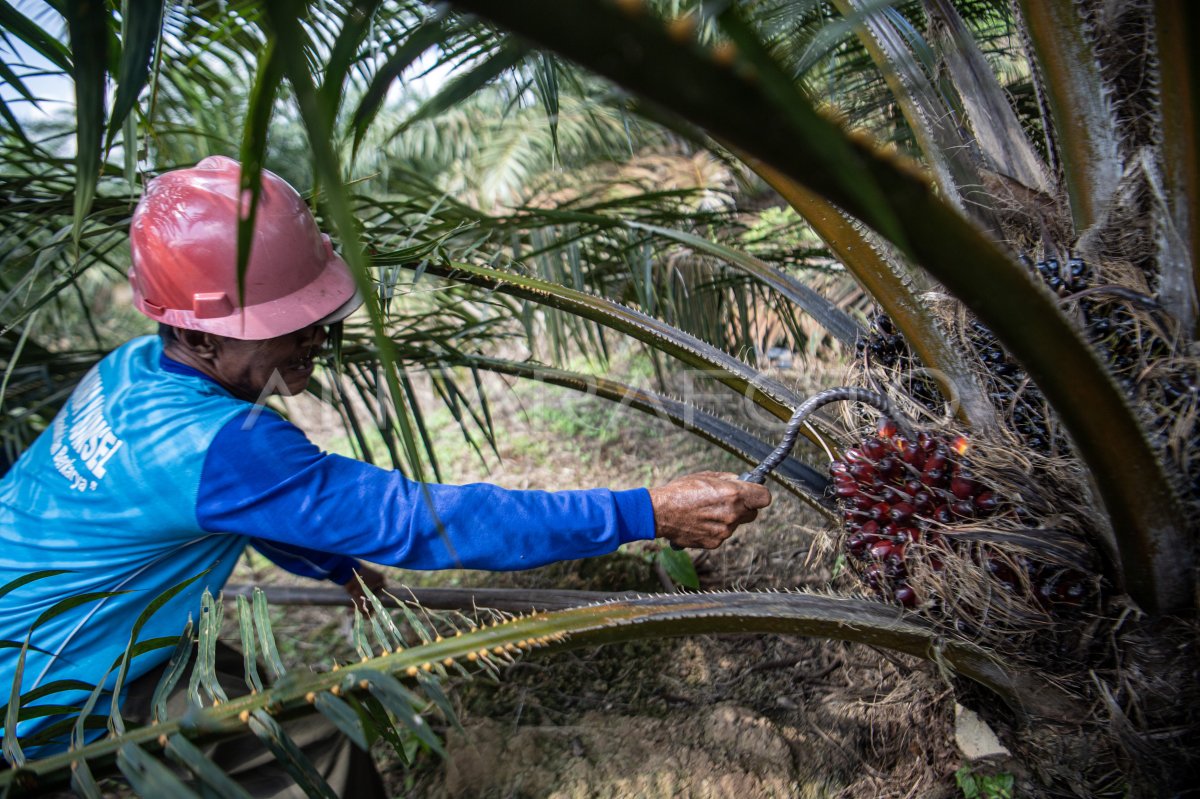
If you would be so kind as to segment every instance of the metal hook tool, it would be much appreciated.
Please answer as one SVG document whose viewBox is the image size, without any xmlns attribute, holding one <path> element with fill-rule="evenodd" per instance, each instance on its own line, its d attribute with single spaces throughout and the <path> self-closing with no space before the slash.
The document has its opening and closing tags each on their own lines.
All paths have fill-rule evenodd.
<svg viewBox="0 0 1200 799">
<path fill-rule="evenodd" d="M 809 416 L 824 405 L 844 401 L 856 401 L 868 404 L 880 411 L 882 415 L 894 421 L 901 432 L 911 438 L 915 435 L 911 424 L 890 399 L 881 393 L 859 387 L 838 387 L 825 390 L 814 395 L 799 406 L 788 421 L 781 443 L 754 469 L 739 476 L 740 481 L 763 484 L 767 476 L 789 456 L 799 436 L 800 430 Z M 672 549 L 680 550 L 684 548 L 672 542 Z"/>
</svg>

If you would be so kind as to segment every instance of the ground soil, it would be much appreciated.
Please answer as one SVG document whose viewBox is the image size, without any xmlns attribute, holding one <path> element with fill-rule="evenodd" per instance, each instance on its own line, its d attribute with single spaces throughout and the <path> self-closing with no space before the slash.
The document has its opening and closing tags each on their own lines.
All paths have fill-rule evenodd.
<svg viewBox="0 0 1200 799">
<path fill-rule="evenodd" d="M 954 741 L 954 693 L 930 664 L 857 645 L 781 636 L 711 636 L 647 641 L 522 659 L 496 680 L 458 680 L 450 690 L 463 729 L 443 726 L 448 758 L 425 755 L 407 769 L 386 748 L 376 752 L 394 796 L 596 799 L 603 797 L 960 797 L 953 773 L 964 763 Z M 546 390 L 534 396 L 494 397 L 499 456 L 482 463 L 454 439 L 457 428 L 449 425 L 436 434 L 447 441 L 444 466 L 454 482 L 484 479 L 514 488 L 629 487 L 652 484 L 699 469 L 741 470 L 734 459 L 665 423 L 628 411 L 615 416 L 602 400 Z M 772 507 L 719 551 L 695 555 L 704 588 L 849 590 L 846 577 L 831 581 L 833 556 L 812 545 L 830 531 L 820 516 L 780 490 Z M 466 572 L 431 575 L 393 570 L 389 576 L 395 584 L 553 587 L 608 591 L 665 589 L 652 557 L 658 544 L 638 543 L 608 557 L 506 575 Z M 288 658 L 313 663 L 344 644 L 347 614 L 326 609 L 276 608 L 276 627 Z M 258 561 L 247 561 L 233 580 L 286 580 Z M 1013 770 L 1015 763 L 993 762 L 979 770 Z"/>
</svg>

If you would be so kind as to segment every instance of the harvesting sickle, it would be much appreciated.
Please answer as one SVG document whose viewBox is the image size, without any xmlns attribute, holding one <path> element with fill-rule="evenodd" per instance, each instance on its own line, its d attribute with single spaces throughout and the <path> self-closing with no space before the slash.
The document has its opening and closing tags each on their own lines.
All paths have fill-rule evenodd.
<svg viewBox="0 0 1200 799">
<path fill-rule="evenodd" d="M 773 471 L 789 456 L 797 441 L 801 430 L 807 419 L 816 411 L 828 404 L 845 401 L 857 401 L 870 405 L 880 411 L 886 419 L 890 420 L 907 436 L 914 437 L 912 425 L 889 398 L 877 392 L 857 387 L 835 387 L 817 393 L 801 404 L 788 421 L 783 438 L 778 446 L 751 471 L 743 473 L 738 477 L 738 481 L 762 485 L 769 474 Z M 679 550 L 684 548 L 672 542 L 672 549 Z"/>
</svg>

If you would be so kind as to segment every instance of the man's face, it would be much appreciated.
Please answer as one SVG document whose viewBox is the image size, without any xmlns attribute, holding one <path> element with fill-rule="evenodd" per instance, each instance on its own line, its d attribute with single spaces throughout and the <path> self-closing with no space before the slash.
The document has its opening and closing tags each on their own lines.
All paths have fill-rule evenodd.
<svg viewBox="0 0 1200 799">
<path fill-rule="evenodd" d="M 314 366 L 313 360 L 327 339 L 327 327 L 313 325 L 295 332 L 267 340 L 249 341 L 227 338 L 219 338 L 212 365 L 217 379 L 239 397 L 252 401 L 258 401 L 272 394 L 296 395 L 304 391 L 313 372 Z"/>
</svg>

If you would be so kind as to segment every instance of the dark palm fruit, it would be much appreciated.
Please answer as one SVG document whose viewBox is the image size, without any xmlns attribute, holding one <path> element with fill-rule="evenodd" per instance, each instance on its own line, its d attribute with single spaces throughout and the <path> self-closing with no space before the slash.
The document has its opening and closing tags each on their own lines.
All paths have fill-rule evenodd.
<svg viewBox="0 0 1200 799">
<path fill-rule="evenodd" d="M 871 461 L 877 461 L 884 457 L 888 450 L 885 444 L 881 441 L 877 439 L 870 439 L 862 443 L 861 448 L 862 452 L 868 456 Z"/>
<path fill-rule="evenodd" d="M 858 495 L 859 491 L 857 485 L 852 483 L 848 483 L 844 484 L 835 484 L 835 494 L 840 497 L 845 498 L 850 498 Z"/>
<path fill-rule="evenodd" d="M 912 502 L 915 509 L 918 513 L 922 513 L 928 510 L 932 507 L 933 499 L 932 494 L 926 490 L 922 490 L 915 493 L 912 498 Z"/>
<path fill-rule="evenodd" d="M 951 493 L 959 500 L 965 500 L 970 498 L 976 494 L 978 487 L 973 480 L 959 476 L 951 479 L 950 486 Z"/>
<path fill-rule="evenodd" d="M 950 524 L 954 522 L 954 517 L 949 506 L 945 505 L 941 505 L 934 510 L 933 515 L 934 520 L 942 524 Z"/>
<path fill-rule="evenodd" d="M 867 542 L 862 534 L 856 534 L 849 537 L 846 542 L 846 548 L 849 553 L 856 557 L 861 557 L 866 550 L 867 546 Z"/>
<path fill-rule="evenodd" d="M 913 506 L 906 502 L 900 502 L 891 506 L 888 512 L 888 518 L 895 522 L 904 522 L 911 518 L 915 510 Z"/>
<path fill-rule="evenodd" d="M 868 511 L 876 503 L 872 498 L 864 494 L 860 494 L 852 499 L 855 509 L 862 511 Z"/>
<path fill-rule="evenodd" d="M 975 506 L 982 512 L 989 513 L 995 510 L 999 504 L 998 500 L 993 493 L 989 491 L 985 491 L 975 496 L 974 501 Z"/>
<path fill-rule="evenodd" d="M 849 467 L 847 463 L 839 460 L 831 462 L 829 468 L 831 474 L 835 476 L 849 476 Z"/>
<path fill-rule="evenodd" d="M 889 455 L 879 460 L 877 468 L 880 474 L 889 478 L 894 477 L 902 471 L 900 462 L 895 458 Z"/>
<path fill-rule="evenodd" d="M 851 465 L 849 469 L 851 476 L 860 482 L 865 482 L 870 483 L 878 477 L 878 473 L 874 466 L 866 462 L 859 462 Z"/>
<path fill-rule="evenodd" d="M 905 607 L 911 608 L 917 606 L 917 597 L 916 593 L 912 587 L 905 584 L 897 587 L 894 593 L 895 600 Z"/>
<path fill-rule="evenodd" d="M 884 572 L 887 577 L 894 579 L 901 578 L 907 576 L 907 570 L 905 564 L 904 549 L 902 546 L 893 548 L 891 552 L 886 555 L 884 559 Z"/>
<path fill-rule="evenodd" d="M 893 551 L 894 547 L 892 543 L 888 541 L 881 541 L 870 547 L 870 554 L 873 559 L 881 561 L 888 557 Z"/>
<path fill-rule="evenodd" d="M 921 478 L 921 482 L 928 486 L 940 486 L 944 480 L 945 474 L 939 469 L 933 469 L 927 468 L 924 472 Z"/>
<path fill-rule="evenodd" d="M 890 506 L 885 503 L 879 503 L 875 505 L 868 511 L 870 518 L 876 521 L 881 521 L 886 519 Z"/>
<path fill-rule="evenodd" d="M 959 500 L 952 503 L 950 507 L 953 513 L 958 516 L 965 517 L 973 516 L 975 508 L 972 502 L 968 500 Z"/>
<path fill-rule="evenodd" d="M 1010 588 L 1015 587 L 1017 580 L 1015 572 L 1007 564 L 997 560 L 993 557 L 989 557 L 986 561 L 986 567 L 989 573 L 1003 584 Z"/>
<path fill-rule="evenodd" d="M 916 494 L 925 490 L 924 484 L 918 479 L 910 479 L 905 481 L 904 487 L 905 492 L 912 496 L 916 496 Z"/>
</svg>

